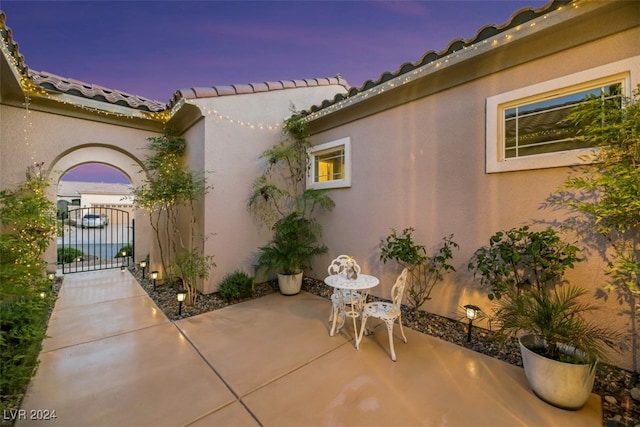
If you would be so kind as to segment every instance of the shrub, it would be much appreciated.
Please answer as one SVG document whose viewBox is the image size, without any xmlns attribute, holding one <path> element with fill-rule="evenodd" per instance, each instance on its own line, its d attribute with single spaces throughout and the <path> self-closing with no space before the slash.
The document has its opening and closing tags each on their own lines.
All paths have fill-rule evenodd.
<svg viewBox="0 0 640 427">
<path fill-rule="evenodd" d="M 42 339 L 45 335 L 45 329 L 49 312 L 54 300 L 51 296 L 51 286 L 45 275 L 46 262 L 41 257 L 56 234 L 56 225 L 54 204 L 46 197 L 47 182 L 42 178 L 42 163 L 37 163 L 28 169 L 26 181 L 13 190 L 0 190 L 0 277 L 0 407 L 4 414 L 19 407 L 20 400 L 35 369 Z"/>
<path fill-rule="evenodd" d="M 254 292 L 254 279 L 247 274 L 241 271 L 236 271 L 226 275 L 223 279 L 219 286 L 219 294 L 223 299 L 228 301 L 233 300 L 251 297 Z"/>
<path fill-rule="evenodd" d="M 0 387 L 2 398 L 0 403 L 3 413 L 17 407 L 28 384 L 37 366 L 41 343 L 45 336 L 46 325 L 49 315 L 49 309 L 53 300 L 48 293 L 44 293 L 45 297 L 35 296 L 21 296 L 9 301 L 0 301 L 0 372 Z"/>
<path fill-rule="evenodd" d="M 400 235 L 395 229 L 391 229 L 391 234 L 381 242 L 381 251 L 380 260 L 384 263 L 394 259 L 398 264 L 409 271 L 407 294 L 408 301 L 413 310 L 417 311 L 425 302 L 431 299 L 431 292 L 436 285 L 444 279 L 444 273 L 456 270 L 449 262 L 453 257 L 453 249 L 459 249 L 459 245 L 453 240 L 453 234 L 443 238 L 443 242 L 439 249 L 430 255 L 427 252 L 425 247 L 414 242 L 412 235 L 414 228 L 405 228 Z"/>
<path fill-rule="evenodd" d="M 75 248 L 65 247 L 57 247 L 57 264 L 71 263 L 78 258 L 83 256 L 84 254 L 82 251 Z"/>
</svg>

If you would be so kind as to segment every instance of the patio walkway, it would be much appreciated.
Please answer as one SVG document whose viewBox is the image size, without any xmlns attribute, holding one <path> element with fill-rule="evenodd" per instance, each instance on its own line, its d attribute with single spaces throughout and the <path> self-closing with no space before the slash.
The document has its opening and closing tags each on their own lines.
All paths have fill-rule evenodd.
<svg viewBox="0 0 640 427">
<path fill-rule="evenodd" d="M 386 327 L 377 327 L 374 334 L 364 338 L 359 352 L 353 347 L 349 325 L 334 337 L 328 336 L 330 301 L 305 292 L 291 297 L 275 294 L 173 323 L 167 319 L 129 273 L 114 270 L 66 275 L 50 324 L 37 371 L 24 400 L 21 415 L 27 418 L 55 410 L 56 419 L 47 421 L 19 420 L 16 425 L 81 426 L 455 426 L 602 426 L 600 397 L 593 394 L 586 407 L 576 412 L 557 409 L 536 398 L 529 388 L 522 369 L 429 336 L 406 329 L 408 345 L 396 340 L 397 363 L 388 357 Z"/>
</svg>

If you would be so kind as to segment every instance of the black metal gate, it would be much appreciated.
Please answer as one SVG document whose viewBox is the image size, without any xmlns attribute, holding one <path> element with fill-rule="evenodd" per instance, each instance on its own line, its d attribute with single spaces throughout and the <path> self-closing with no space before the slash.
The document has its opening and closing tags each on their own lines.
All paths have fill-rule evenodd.
<svg viewBox="0 0 640 427">
<path fill-rule="evenodd" d="M 128 211 L 113 208 L 99 207 L 72 209 L 68 211 L 68 218 L 64 222 L 61 242 L 58 246 L 58 263 L 62 265 L 62 273 L 68 273 L 128 267 L 134 258 L 134 221 L 129 219 L 130 215 Z"/>
</svg>

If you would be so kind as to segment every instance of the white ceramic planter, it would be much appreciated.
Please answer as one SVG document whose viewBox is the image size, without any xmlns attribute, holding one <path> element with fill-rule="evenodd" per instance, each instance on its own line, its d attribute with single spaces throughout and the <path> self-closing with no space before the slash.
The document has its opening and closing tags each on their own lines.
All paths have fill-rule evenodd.
<svg viewBox="0 0 640 427">
<path fill-rule="evenodd" d="M 520 338 L 520 346 L 525 374 L 530 385 L 536 395 L 547 403 L 564 409 L 577 410 L 584 406 L 589 398 L 593 388 L 596 370 L 595 364 L 578 364 L 566 363 L 550 359 L 533 352 L 530 348 L 540 347 L 542 342 L 540 337 L 533 335 L 526 335 Z"/>
<path fill-rule="evenodd" d="M 278 274 L 278 281 L 280 292 L 284 295 L 294 295 L 299 293 L 301 289 L 303 274 L 301 271 L 300 273 L 292 275 L 288 275 Z"/>
</svg>

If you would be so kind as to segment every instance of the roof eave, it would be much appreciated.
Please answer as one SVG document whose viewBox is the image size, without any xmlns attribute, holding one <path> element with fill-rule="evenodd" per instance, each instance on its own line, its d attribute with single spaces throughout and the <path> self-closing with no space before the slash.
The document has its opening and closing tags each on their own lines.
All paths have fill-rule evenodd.
<svg viewBox="0 0 640 427">
<path fill-rule="evenodd" d="M 306 119 L 314 129 L 318 131 L 339 125 L 334 116 L 338 114 L 345 117 L 338 122 L 343 123 L 409 102 L 415 99 L 425 96 L 423 92 L 411 90 L 425 79 L 434 77 L 505 46 L 519 42 L 538 32 L 544 31 L 565 21 L 590 12 L 600 7 L 599 2 L 591 2 L 584 0 L 559 7 L 537 18 L 519 25 L 476 43 L 462 48 L 413 70 L 397 76 L 373 87 L 312 112 L 308 113 Z"/>
</svg>

